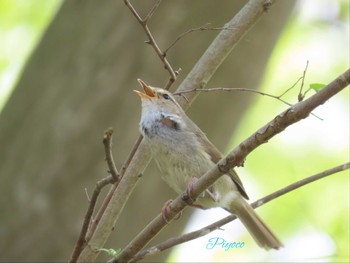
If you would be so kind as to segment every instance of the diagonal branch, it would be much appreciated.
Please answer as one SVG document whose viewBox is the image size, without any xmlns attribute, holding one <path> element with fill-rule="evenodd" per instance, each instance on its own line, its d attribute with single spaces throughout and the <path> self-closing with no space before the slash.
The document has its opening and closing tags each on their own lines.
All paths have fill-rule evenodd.
<svg viewBox="0 0 350 263">
<path fill-rule="evenodd" d="M 288 105 L 289 106 L 293 105 L 282 99 L 282 97 L 295 87 L 300 80 L 302 80 L 302 82 L 300 90 L 298 96 L 300 98 L 303 85 L 304 85 L 304 81 L 307 69 L 309 63 L 308 60 L 302 76 L 290 87 L 283 92 L 282 94 L 278 95 L 274 95 L 263 92 L 257 90 L 245 88 L 227 88 L 223 87 L 204 89 L 205 88 L 200 88 L 188 89 L 183 91 L 175 92 L 174 95 L 182 95 L 187 93 L 196 92 L 203 92 L 222 91 L 241 91 L 254 93 L 276 99 Z M 305 93 L 301 96 L 305 97 Z M 299 101 L 300 103 L 301 99 L 298 99 L 298 103 Z"/>
<path fill-rule="evenodd" d="M 350 68 L 341 75 L 317 93 L 309 98 L 294 105 L 280 114 L 241 143 L 224 158 L 218 162 L 215 166 L 202 176 L 193 186 L 191 194 L 191 199 L 195 200 L 202 192 L 209 187 L 224 174 L 236 166 L 241 166 L 248 155 L 251 152 L 284 130 L 289 126 L 305 118 L 317 107 L 324 103 L 333 96 L 345 88 L 350 82 Z M 112 262 L 127 262 L 136 254 L 158 233 L 166 226 L 167 222 L 164 221 L 162 214 L 160 214 L 150 222 L 125 248 Z M 168 220 L 170 221 L 188 205 L 189 198 L 187 192 L 179 196 L 169 205 Z"/>
<path fill-rule="evenodd" d="M 203 55 L 196 64 L 191 71 L 186 77 L 177 90 L 179 92 L 195 88 L 204 88 L 218 68 L 238 42 L 271 7 L 276 2 L 273 0 L 250 0 L 229 22 L 224 25 L 224 28 L 228 28 L 231 30 L 222 30 L 214 40 Z M 186 99 L 180 99 L 179 102 L 181 106 L 186 110 L 189 106 L 188 101 L 192 102 L 198 94 L 189 94 Z"/>
<path fill-rule="evenodd" d="M 206 24 L 196 28 L 192 28 L 180 34 L 164 51 L 164 54 L 167 54 L 169 50 L 173 47 L 183 38 L 189 34 L 198 31 L 203 31 L 224 30 L 228 30 L 231 28 L 221 27 L 210 27 L 210 23 L 208 23 Z"/>
<path fill-rule="evenodd" d="M 72 263 L 76 262 L 82 250 L 86 245 L 89 239 L 89 235 L 87 235 L 88 230 L 90 226 L 90 233 L 94 232 L 92 229 L 96 226 L 99 221 L 99 217 L 91 221 L 98 197 L 103 187 L 109 184 L 117 183 L 119 180 L 119 173 L 116 167 L 113 159 L 112 150 L 112 138 L 113 130 L 114 129 L 110 128 L 105 131 L 103 138 L 103 142 L 105 149 L 105 157 L 109 170 L 110 175 L 103 179 L 97 182 L 92 196 L 89 200 L 89 204 L 79 236 L 74 248 L 69 262 Z"/>
<path fill-rule="evenodd" d="M 103 139 L 103 143 L 105 147 L 105 151 L 106 161 L 109 169 L 108 171 L 111 175 L 113 178 L 115 182 L 119 180 L 119 173 L 115 165 L 113 156 L 112 151 L 112 138 L 113 130 L 114 129 L 110 128 L 106 130 Z"/>
<path fill-rule="evenodd" d="M 80 232 L 79 237 L 76 243 L 74 248 L 70 259 L 69 262 L 72 263 L 76 262 L 80 254 L 82 249 L 86 246 L 88 239 L 86 236 L 86 234 L 90 225 L 94 220 L 90 221 L 93 216 L 93 212 L 99 195 L 103 187 L 109 184 L 114 184 L 115 180 L 112 175 L 110 175 L 105 178 L 97 182 L 91 198 L 89 201 L 89 206 L 86 213 L 81 231 Z"/>
<path fill-rule="evenodd" d="M 208 234 L 213 231 L 217 230 L 222 226 L 238 218 L 232 214 L 220 220 L 198 230 L 182 235 L 178 237 L 171 238 L 163 242 L 153 246 L 138 253 L 132 258 L 131 262 L 135 262 L 141 260 L 145 257 L 149 255 L 153 255 L 160 252 L 180 244 L 199 238 Z M 343 164 L 324 171 L 320 173 L 313 175 L 298 181 L 279 190 L 256 201 L 251 204 L 253 208 L 259 207 L 277 198 L 301 187 L 318 180 L 342 171 L 346 170 L 350 168 L 350 162 Z"/>
<path fill-rule="evenodd" d="M 118 178 L 118 181 L 115 181 L 113 186 L 111 188 L 103 202 L 98 212 L 94 221 L 93 221 L 86 238 L 87 243 L 91 238 L 95 231 L 97 227 L 97 226 L 106 210 L 107 207 L 112 197 L 114 192 L 116 189 L 121 178 L 124 176 L 125 172 L 133 158 L 141 142 L 143 137 L 140 135 L 136 141 L 128 157 L 122 167 L 120 175 Z"/>
<path fill-rule="evenodd" d="M 176 81 L 177 75 L 170 64 L 166 58 L 165 53 L 161 51 L 152 34 L 148 27 L 147 23 L 148 21 L 154 13 L 160 4 L 161 0 L 158 0 L 148 14 L 145 19 L 142 19 L 130 2 L 129 0 L 124 0 L 125 5 L 129 8 L 132 13 L 140 24 L 144 30 L 148 38 L 148 40 L 146 43 L 150 44 L 153 48 L 162 62 L 163 62 L 165 69 L 169 72 L 170 76 L 170 78 L 168 82 L 165 87 L 165 89 L 169 89 L 171 85 Z"/>
<path fill-rule="evenodd" d="M 209 89 L 201 88 L 197 88 L 180 92 L 177 92 L 173 94 L 176 95 L 182 95 L 187 93 L 196 92 L 211 92 L 222 91 L 226 92 L 239 91 L 255 93 L 260 95 L 265 96 L 276 99 L 280 101 L 289 106 L 293 105 L 292 104 L 282 99 L 281 96 L 284 94 L 280 95 L 274 95 L 257 90 L 253 89 L 245 88 L 230 88 L 222 87 L 219 87 L 215 88 L 207 88 Z"/>
<path fill-rule="evenodd" d="M 147 15 L 143 20 L 146 24 L 147 22 L 153 15 L 159 6 L 162 1 L 163 0 L 158 0 L 152 8 Z"/>
</svg>

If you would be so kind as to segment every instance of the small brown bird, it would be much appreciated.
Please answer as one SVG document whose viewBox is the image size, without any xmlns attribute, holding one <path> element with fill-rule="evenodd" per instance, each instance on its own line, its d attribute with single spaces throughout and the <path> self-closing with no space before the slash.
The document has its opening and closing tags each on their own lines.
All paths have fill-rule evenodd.
<svg viewBox="0 0 350 263">
<path fill-rule="evenodd" d="M 223 156 L 215 146 L 211 143 L 203 132 L 190 120 L 181 107 L 176 101 L 170 92 L 160 88 L 155 88 L 138 79 L 145 93 L 135 90 L 133 91 L 140 96 L 142 103 L 142 111 L 140 125 L 140 131 L 151 150 L 152 156 L 156 162 L 162 174 L 163 179 L 167 182 L 169 186 L 179 194 L 186 190 L 193 179 L 201 176 L 214 166 Z M 195 201 L 195 205 L 204 209 L 215 207 L 221 207 L 237 216 L 245 226 L 256 242 L 261 247 L 267 250 L 272 248 L 277 249 L 283 246 L 283 245 L 256 213 L 252 207 L 244 200 L 249 198 L 235 170 L 231 169 L 229 173 L 222 176 Z"/>
</svg>

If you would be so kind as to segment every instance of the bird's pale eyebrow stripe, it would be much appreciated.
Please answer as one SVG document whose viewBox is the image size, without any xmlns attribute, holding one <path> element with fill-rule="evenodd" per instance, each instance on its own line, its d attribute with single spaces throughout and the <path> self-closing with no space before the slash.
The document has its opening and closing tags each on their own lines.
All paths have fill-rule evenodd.
<svg viewBox="0 0 350 263">
<path fill-rule="evenodd" d="M 162 118 L 161 118 L 160 122 L 167 127 L 171 129 L 178 130 L 179 130 L 179 124 L 175 121 L 171 119 L 164 117 Z"/>
</svg>

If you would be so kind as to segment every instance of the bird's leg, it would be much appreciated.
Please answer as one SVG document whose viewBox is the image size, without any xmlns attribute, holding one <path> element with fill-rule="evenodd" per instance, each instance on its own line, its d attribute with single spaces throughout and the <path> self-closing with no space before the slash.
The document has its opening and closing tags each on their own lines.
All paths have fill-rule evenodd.
<svg viewBox="0 0 350 263">
<path fill-rule="evenodd" d="M 192 198 L 193 194 L 192 195 L 193 190 L 193 186 L 199 179 L 196 177 L 192 177 L 189 182 L 187 188 L 186 192 L 187 192 L 188 199 L 185 199 L 183 198 L 184 201 L 190 205 L 195 207 L 202 208 L 201 206 L 194 204 L 193 206 L 193 202 L 196 201 Z M 206 192 L 210 198 L 215 202 L 219 201 L 218 200 L 218 198 L 215 192 L 212 192 L 208 189 L 207 189 L 199 196 L 203 198 Z"/>
<path fill-rule="evenodd" d="M 187 204 L 192 205 L 195 200 L 195 199 L 192 198 L 193 194 L 192 195 L 193 190 L 193 186 L 198 180 L 198 178 L 197 177 L 193 177 L 189 180 L 186 191 L 187 195 L 188 196 L 183 196 L 183 198 L 182 198 Z"/>
<path fill-rule="evenodd" d="M 218 196 L 217 192 L 212 192 L 208 189 L 206 189 L 206 192 L 209 196 L 214 202 L 218 202 Z"/>
</svg>

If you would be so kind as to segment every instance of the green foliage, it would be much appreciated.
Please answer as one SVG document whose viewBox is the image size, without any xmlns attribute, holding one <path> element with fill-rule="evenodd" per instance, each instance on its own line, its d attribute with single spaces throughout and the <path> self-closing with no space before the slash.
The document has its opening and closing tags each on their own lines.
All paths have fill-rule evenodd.
<svg viewBox="0 0 350 263">
<path fill-rule="evenodd" d="M 120 253 L 122 249 L 120 248 L 119 248 L 116 250 L 112 248 L 107 249 L 103 248 L 99 248 L 101 249 L 97 249 L 102 252 L 106 252 L 109 256 L 114 257 L 115 257 Z"/>
<path fill-rule="evenodd" d="M 324 88 L 326 85 L 324 84 L 316 83 L 312 83 L 308 86 L 310 86 L 310 89 L 312 89 L 317 92 Z"/>
<path fill-rule="evenodd" d="M 34 48 L 41 35 L 53 16 L 57 8 L 61 2 L 61 0 L 40 0 L 36 1 L 18 0 L 13 0 L 11 1 L 0 1 L 0 50 L 3 52 L 0 52 L 0 112 L 7 99 L 18 77 L 20 71 L 30 53 Z"/>
</svg>

